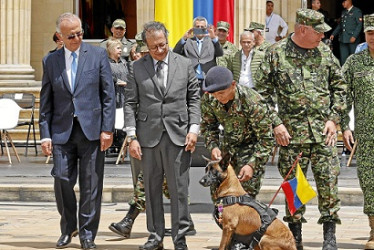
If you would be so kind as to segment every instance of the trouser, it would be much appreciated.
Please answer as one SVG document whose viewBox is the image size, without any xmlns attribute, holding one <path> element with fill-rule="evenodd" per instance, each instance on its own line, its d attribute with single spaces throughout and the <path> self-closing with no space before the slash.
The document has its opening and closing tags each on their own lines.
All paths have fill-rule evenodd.
<svg viewBox="0 0 374 250">
<path fill-rule="evenodd" d="M 104 152 L 100 151 L 100 140 L 89 141 L 85 136 L 78 122 L 75 118 L 71 135 L 67 143 L 62 145 L 58 144 L 53 144 L 53 157 L 54 165 L 51 174 L 55 178 L 54 187 L 58 212 L 61 214 L 60 226 L 61 232 L 63 235 L 72 233 L 77 227 L 77 201 L 74 189 L 79 174 L 79 183 L 80 195 L 78 216 L 79 220 L 79 235 L 81 240 L 88 239 L 94 240 L 97 233 L 100 217 L 102 192 L 103 188 Z"/>
<path fill-rule="evenodd" d="M 318 195 L 318 207 L 321 215 L 318 221 L 321 224 L 325 222 L 334 222 L 340 224 L 340 220 L 337 213 L 340 208 L 340 200 L 338 197 L 338 177 L 340 173 L 340 166 L 337 147 L 326 146 L 323 142 L 319 143 L 289 145 L 285 147 L 280 147 L 278 167 L 280 173 L 283 178 L 286 176 L 300 152 L 302 152 L 302 156 L 299 162 L 301 168 L 305 176 L 307 176 L 307 170 L 310 162 L 311 164 L 311 168 L 316 184 Z M 307 222 L 303 216 L 305 212 L 305 206 L 303 206 L 297 210 L 293 216 L 290 215 L 287 203 L 286 201 L 286 216 L 282 219 L 289 223 Z M 288 179 L 294 178 L 296 169 L 295 167 Z"/>
<path fill-rule="evenodd" d="M 146 198 L 146 202 L 147 228 L 150 233 L 149 240 L 155 240 L 162 241 L 165 234 L 165 228 L 164 213 L 162 195 L 162 186 L 164 182 L 164 176 L 166 176 L 170 194 L 171 204 L 171 212 L 172 238 L 175 245 L 185 243 L 185 234 L 188 230 L 190 224 L 189 220 L 188 201 L 189 170 L 191 162 L 191 153 L 185 151 L 184 146 L 177 146 L 171 140 L 168 134 L 164 132 L 158 145 L 152 148 L 142 148 L 142 158 L 141 163 L 144 176 L 144 183 Z"/>
</svg>

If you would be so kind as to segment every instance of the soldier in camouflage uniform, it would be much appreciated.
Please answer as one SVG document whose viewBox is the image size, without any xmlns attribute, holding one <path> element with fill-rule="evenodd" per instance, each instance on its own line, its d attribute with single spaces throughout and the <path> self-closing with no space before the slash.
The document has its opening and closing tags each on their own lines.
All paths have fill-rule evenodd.
<svg viewBox="0 0 374 250">
<path fill-rule="evenodd" d="M 202 121 L 201 122 L 201 132 L 205 139 L 205 143 L 208 150 L 211 151 L 211 157 L 213 160 L 222 159 L 222 165 L 226 166 L 230 163 L 233 167 L 237 176 L 246 192 L 250 195 L 254 197 L 259 193 L 264 173 L 264 165 L 266 164 L 274 142 L 271 129 L 271 121 L 269 115 L 269 111 L 262 97 L 252 89 L 241 85 L 236 84 L 232 74 L 228 69 L 220 66 L 217 66 L 210 69 L 203 84 L 203 91 L 211 94 L 204 94 L 201 100 Z M 240 236 L 234 235 L 232 239 L 232 249 L 248 249 L 247 245 L 241 242 Z M 220 125 L 224 126 L 224 134 L 222 142 L 219 141 Z M 212 193 L 216 190 L 211 189 Z"/>
<path fill-rule="evenodd" d="M 249 27 L 244 29 L 245 31 L 249 31 L 253 33 L 254 33 L 255 41 L 255 49 L 265 52 L 265 51 L 271 44 L 267 41 L 265 40 L 264 35 L 264 31 L 265 25 L 260 23 L 255 22 L 251 22 L 249 25 Z"/>
<path fill-rule="evenodd" d="M 348 126 L 349 122 L 349 117 L 348 113 L 354 102 L 355 131 L 356 143 L 358 143 L 357 152 L 357 171 L 360 185 L 364 195 L 364 213 L 368 215 L 371 229 L 369 240 L 364 249 L 374 249 L 374 142 L 373 138 L 374 126 L 374 107 L 373 103 L 374 87 L 374 14 L 364 16 L 364 30 L 368 48 L 360 52 L 349 57 L 342 68 L 344 77 L 348 84 L 348 91 L 347 100 L 348 106 L 347 111 L 343 117 L 341 125 L 343 133 L 344 142 L 347 148 L 351 151 L 354 143 L 352 133 Z"/>
<path fill-rule="evenodd" d="M 217 66 L 209 70 L 205 81 L 203 90 L 212 94 L 206 94 L 202 97 L 201 106 L 202 117 L 201 128 L 201 134 L 204 136 L 207 149 L 211 152 L 211 157 L 214 161 L 227 154 L 231 156 L 230 162 L 234 169 L 246 192 L 254 197 L 258 194 L 264 172 L 264 166 L 266 163 L 274 142 L 271 129 L 271 122 L 268 109 L 262 98 L 258 93 L 251 89 L 237 84 L 233 79 L 232 73 L 224 67 Z M 219 142 L 220 125 L 224 126 L 224 135 L 222 143 Z M 228 162 L 224 162 L 223 165 L 228 165 Z"/>
<path fill-rule="evenodd" d="M 281 145 L 278 166 L 281 175 L 285 177 L 299 153 L 303 153 L 299 163 L 305 175 L 310 161 L 312 171 L 317 185 L 319 210 L 321 215 L 317 223 L 323 224 L 324 238 L 323 249 L 337 249 L 335 234 L 336 223 L 341 223 L 337 213 L 340 208 L 340 201 L 337 195 L 338 191 L 337 182 L 340 168 L 336 143 L 337 139 L 336 128 L 340 121 L 340 114 L 346 110 L 346 94 L 347 86 L 342 78 L 339 63 L 337 59 L 325 44 L 320 42 L 325 32 L 331 29 L 324 21 L 324 17 L 321 13 L 308 9 L 299 9 L 296 14 L 295 32 L 285 39 L 272 46 L 268 49 L 263 62 L 255 77 L 258 91 L 266 100 L 272 110 L 272 115 L 274 135 L 278 144 Z M 291 217 L 286 205 L 286 215 L 283 220 L 287 222 L 294 235 L 298 249 L 303 249 L 301 231 L 302 223 L 306 222 L 304 217 L 305 207 L 304 205 Z M 295 171 L 289 176 L 289 180 L 294 177 Z M 276 103 L 278 107 L 278 112 L 274 111 Z M 277 103 L 273 102 L 276 96 Z"/>
<path fill-rule="evenodd" d="M 217 33 L 218 40 L 223 50 L 223 56 L 219 57 L 216 58 L 217 65 L 224 66 L 224 62 L 225 58 L 226 57 L 238 51 L 238 48 L 233 44 L 226 39 L 229 35 L 230 25 L 228 22 L 220 21 L 218 23 L 217 21 L 216 31 L 216 35 Z"/>
</svg>

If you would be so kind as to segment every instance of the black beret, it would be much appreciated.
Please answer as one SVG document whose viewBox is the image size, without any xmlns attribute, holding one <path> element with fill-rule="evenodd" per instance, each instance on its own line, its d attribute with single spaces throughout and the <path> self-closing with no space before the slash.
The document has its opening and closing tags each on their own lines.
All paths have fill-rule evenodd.
<svg viewBox="0 0 374 250">
<path fill-rule="evenodd" d="M 233 80 L 233 76 L 231 72 L 231 71 L 224 67 L 220 66 L 216 66 L 214 67 L 213 67 L 207 72 L 205 80 L 202 85 L 202 90 L 205 92 L 213 93 L 222 90 L 226 89 L 230 87 Z"/>
</svg>

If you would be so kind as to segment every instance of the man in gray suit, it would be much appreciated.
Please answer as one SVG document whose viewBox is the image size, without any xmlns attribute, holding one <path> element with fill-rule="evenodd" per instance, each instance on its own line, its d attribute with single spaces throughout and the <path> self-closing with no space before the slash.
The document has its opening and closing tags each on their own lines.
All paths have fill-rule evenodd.
<svg viewBox="0 0 374 250">
<path fill-rule="evenodd" d="M 193 28 L 189 29 L 175 46 L 173 52 L 177 53 L 191 59 L 192 65 L 195 71 L 197 79 L 199 80 L 199 84 L 201 88 L 201 86 L 206 74 L 210 68 L 216 66 L 216 58 L 222 56 L 223 56 L 223 50 L 221 46 L 215 33 L 214 26 L 212 25 L 207 26 L 207 21 L 205 17 L 199 16 L 193 20 Z"/>
<path fill-rule="evenodd" d="M 48 56 L 43 63 L 43 69 L 42 88 L 40 94 L 40 115 L 39 122 L 42 150 L 44 154 L 49 155 L 53 154 L 54 165 L 51 173 L 54 178 L 54 185 L 57 207 L 61 217 L 60 224 L 61 236 L 57 242 L 56 248 L 65 248 L 71 241 L 72 237 L 78 233 L 83 250 L 96 248 L 94 241 L 97 233 L 100 217 L 101 200 L 103 185 L 104 159 L 104 152 L 112 143 L 115 114 L 115 97 L 111 71 L 106 51 L 102 48 L 82 43 L 83 32 L 81 21 L 78 16 L 70 13 L 63 13 L 58 19 L 56 28 L 58 37 L 64 42 L 64 48 L 56 51 Z M 78 214 L 79 230 L 77 230 L 77 201 L 74 190 L 79 173 L 79 181 L 80 197 Z"/>
<path fill-rule="evenodd" d="M 162 185 L 165 174 L 167 180 L 171 201 L 172 231 L 172 237 L 175 249 L 187 249 L 185 235 L 189 227 L 188 194 L 189 173 L 191 154 L 195 149 L 200 121 L 200 103 L 199 88 L 195 73 L 189 59 L 169 51 L 167 36 L 168 32 L 163 24 L 158 22 L 145 23 L 142 37 L 149 49 L 149 54 L 135 62 L 130 68 L 124 108 L 125 116 L 125 125 L 129 140 L 129 150 L 132 157 L 140 160 L 143 169 L 146 200 L 147 228 L 150 233 L 148 240 L 140 249 L 163 249 L 163 240 L 165 233 L 165 227 L 162 194 Z"/>
</svg>

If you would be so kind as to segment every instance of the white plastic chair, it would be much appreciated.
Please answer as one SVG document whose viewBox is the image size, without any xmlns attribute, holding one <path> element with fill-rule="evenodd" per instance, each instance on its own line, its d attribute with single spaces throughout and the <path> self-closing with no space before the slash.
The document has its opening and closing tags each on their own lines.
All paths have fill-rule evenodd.
<svg viewBox="0 0 374 250">
<path fill-rule="evenodd" d="M 19 105 L 13 100 L 4 98 L 5 99 L 0 99 L 0 123 L 1 139 L 1 143 L 4 143 L 10 164 L 12 164 L 12 163 L 8 146 L 8 142 L 10 143 L 18 160 L 18 162 L 21 162 L 18 154 L 11 137 L 9 133 L 7 131 L 16 127 L 18 123 L 19 115 L 21 109 Z"/>
</svg>

